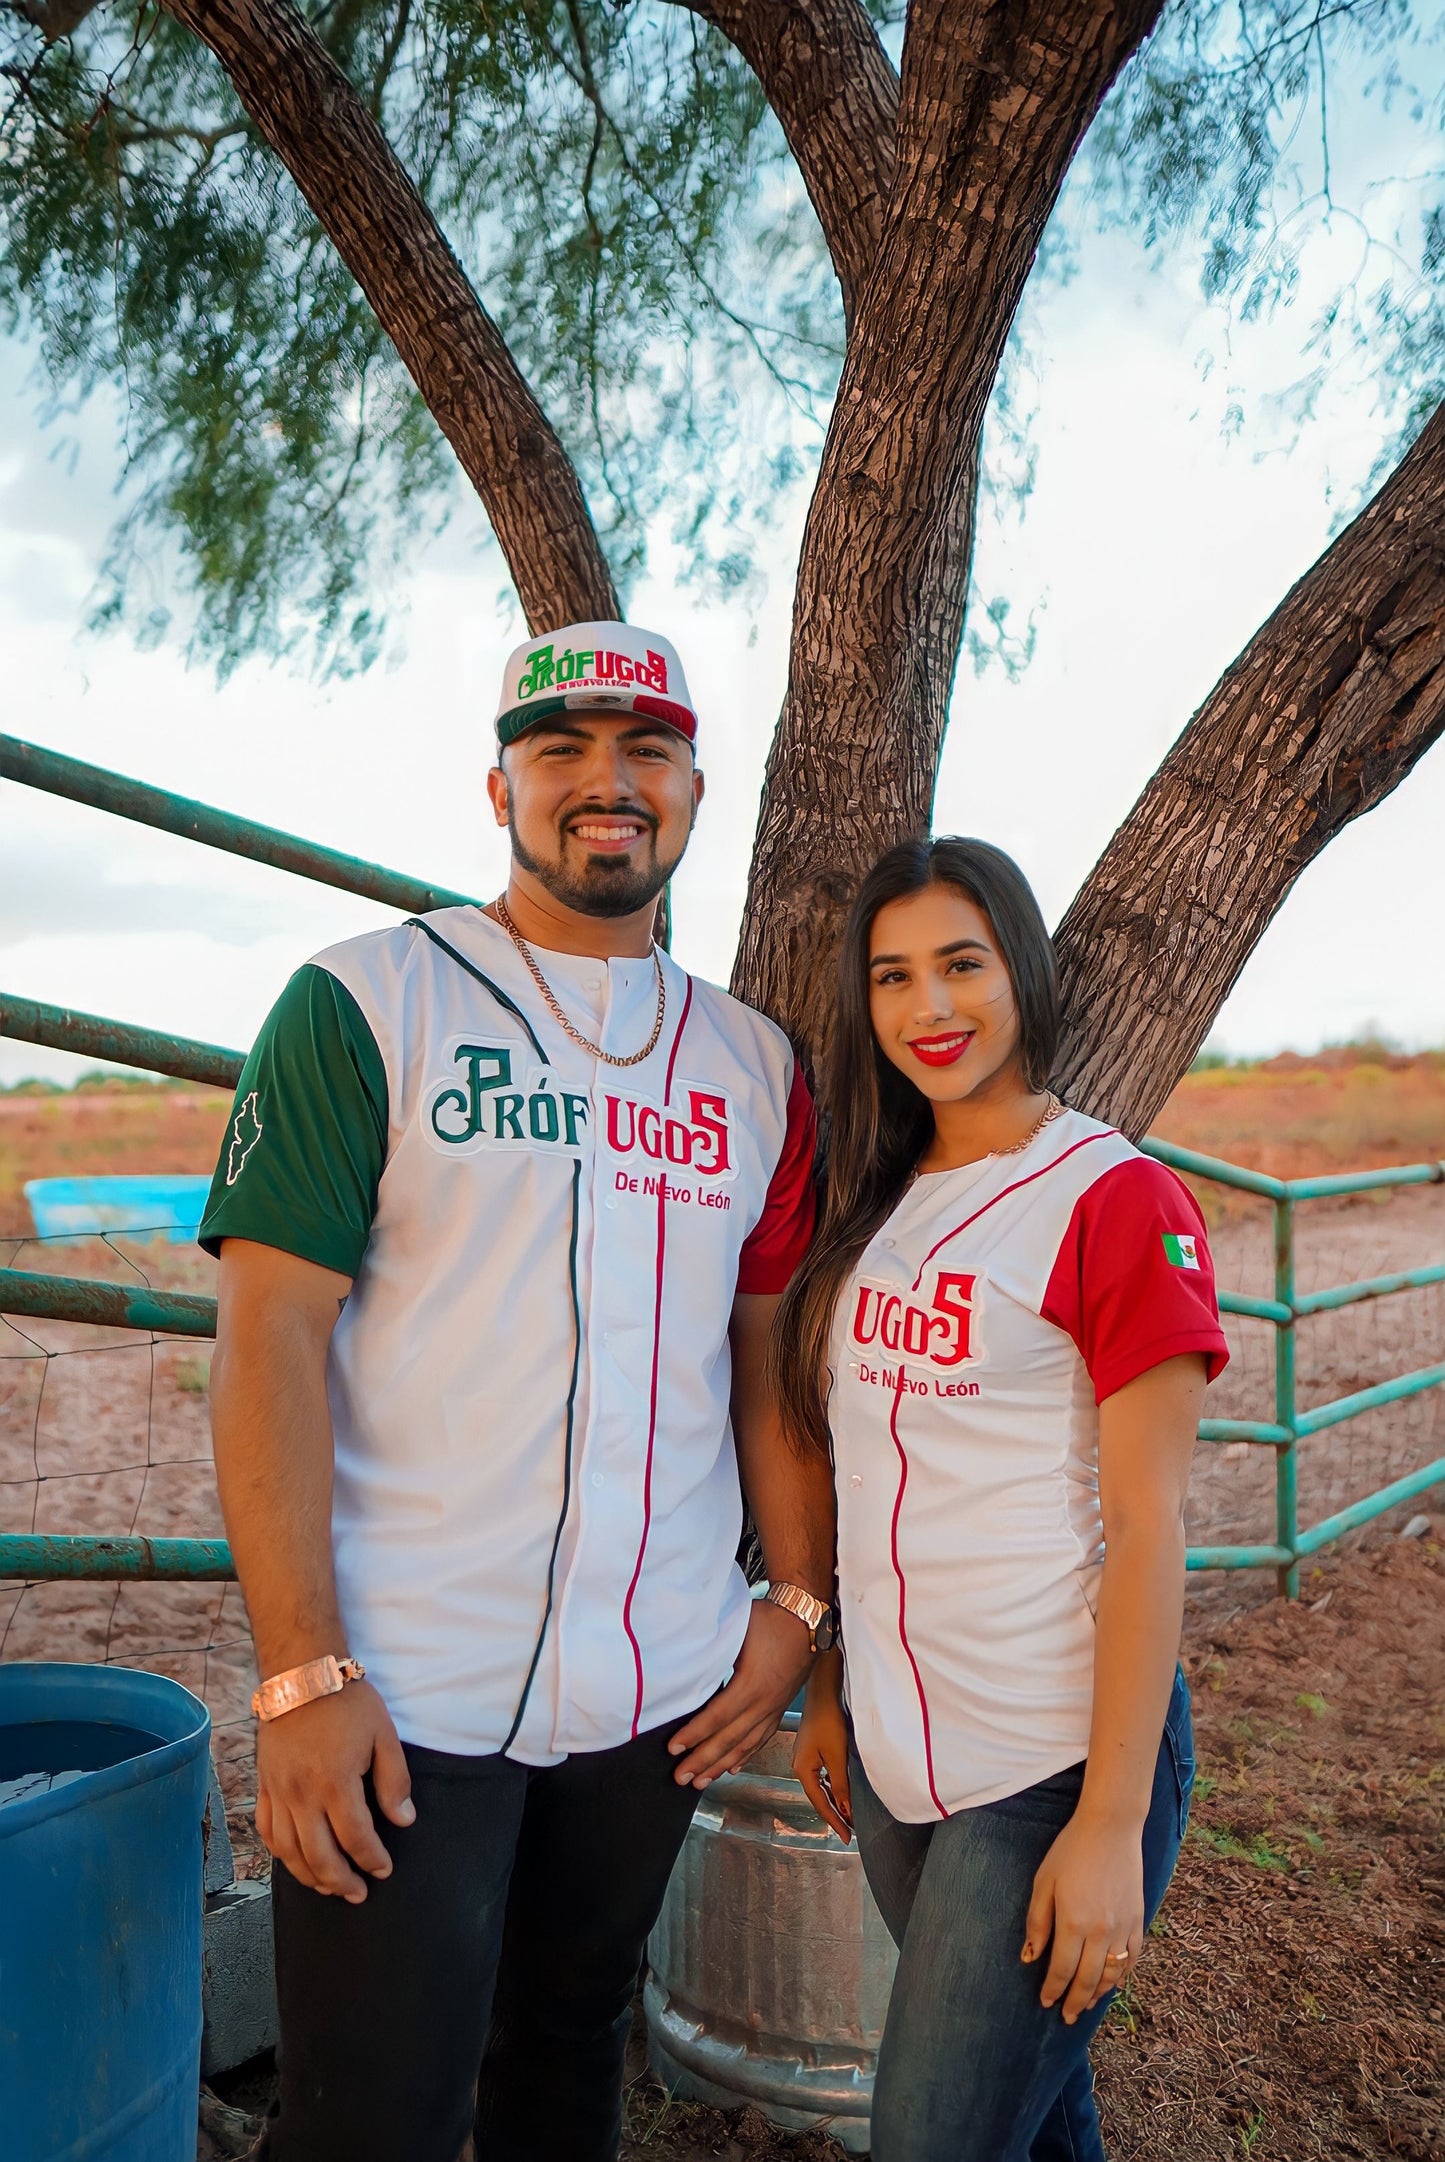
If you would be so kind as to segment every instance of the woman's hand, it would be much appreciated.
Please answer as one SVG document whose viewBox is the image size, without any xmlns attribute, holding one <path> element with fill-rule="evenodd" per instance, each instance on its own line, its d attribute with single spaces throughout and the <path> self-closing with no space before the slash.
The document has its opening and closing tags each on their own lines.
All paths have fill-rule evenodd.
<svg viewBox="0 0 1445 2162">
<path fill-rule="evenodd" d="M 847 1763 L 848 1733 L 842 1698 L 842 1660 L 837 1650 L 816 1655 L 809 1677 L 802 1720 L 793 1755 L 793 1769 L 815 1810 L 846 1844 L 853 1838 Z"/>
<path fill-rule="evenodd" d="M 1026 1964 L 1041 1958 L 1052 1937 L 1052 1952 L 1041 1992 L 1041 2004 L 1048 2008 L 1062 1999 L 1062 2018 L 1071 2025 L 1131 1973 L 1143 1944 L 1144 1907 L 1141 1827 L 1091 1818 L 1082 1806 L 1052 1845 L 1035 1877 L 1022 1956 Z M 1110 1959 L 1110 1953 L 1128 1953 L 1125 1959 Z"/>
</svg>

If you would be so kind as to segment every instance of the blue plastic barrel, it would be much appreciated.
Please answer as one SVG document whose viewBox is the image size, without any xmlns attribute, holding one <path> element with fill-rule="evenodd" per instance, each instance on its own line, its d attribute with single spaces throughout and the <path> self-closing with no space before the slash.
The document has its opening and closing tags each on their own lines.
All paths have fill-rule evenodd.
<svg viewBox="0 0 1445 2162">
<path fill-rule="evenodd" d="M 157 1674 L 84 1665 L 0 1663 L 0 2152 L 11 2162 L 192 2162 L 196 2149 L 201 2020 L 202 1826 L 208 1783 L 209 1714 L 188 1690 Z"/>
<path fill-rule="evenodd" d="M 35 1179 L 25 1182 L 24 1190 L 38 1235 L 48 1239 L 85 1237 L 108 1232 L 139 1236 L 163 1234 L 174 1244 L 194 1239 L 203 1216 L 211 1180 L 208 1174 L 108 1174 Z"/>
</svg>

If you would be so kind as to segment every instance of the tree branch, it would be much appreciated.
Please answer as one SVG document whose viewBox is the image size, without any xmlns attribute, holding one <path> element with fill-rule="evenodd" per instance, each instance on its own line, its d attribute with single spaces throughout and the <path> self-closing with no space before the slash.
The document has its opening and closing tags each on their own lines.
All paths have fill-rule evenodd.
<svg viewBox="0 0 1445 2162">
<path fill-rule="evenodd" d="M 734 990 L 793 1030 L 812 1056 L 826 1044 L 830 999 L 825 957 L 859 876 L 886 846 L 927 828 L 967 593 L 978 448 L 985 410 L 1021 293 L 1064 176 L 1110 82 L 1158 17 L 1163 0 L 912 0 L 903 57 L 896 165 L 881 242 L 861 291 L 800 559 L 787 699 L 771 755 Z"/>
<path fill-rule="evenodd" d="M 17 0 L 18 10 L 41 34 L 48 46 L 71 35 L 97 6 L 100 0 Z"/>
<path fill-rule="evenodd" d="M 289 0 L 163 0 L 169 12 L 215 52 L 256 126 L 288 169 L 362 290 L 486 507 L 532 630 L 620 614 L 617 596 L 574 467 L 430 212 L 383 136 L 366 103 Z"/>
<path fill-rule="evenodd" d="M 751 67 L 779 121 L 805 181 L 840 281 L 846 323 L 851 329 L 860 292 L 878 250 L 893 172 L 899 81 L 860 0 L 678 0 L 725 35 Z"/>
<path fill-rule="evenodd" d="M 1145 1131 L 1203 1041 L 1220 1005 L 1301 871 L 1345 825 L 1383 801 L 1445 730 L 1445 409 L 1441 407 L 1378 495 L 1292 590 L 1195 715 L 1108 846 L 1056 933 L 1068 1018 L 1055 1081 L 1072 1103 L 1137 1135 Z"/>
</svg>

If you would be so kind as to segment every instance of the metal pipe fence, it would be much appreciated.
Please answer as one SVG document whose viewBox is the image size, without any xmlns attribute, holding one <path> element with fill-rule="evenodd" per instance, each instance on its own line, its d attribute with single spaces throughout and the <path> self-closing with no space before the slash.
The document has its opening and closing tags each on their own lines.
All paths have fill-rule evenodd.
<svg viewBox="0 0 1445 2162">
<path fill-rule="evenodd" d="M 1286 1181 L 1148 1138 L 1143 1148 L 1171 1169 L 1267 1200 L 1274 1214 L 1274 1296 L 1267 1299 L 1223 1289 L 1221 1310 L 1274 1327 L 1274 1419 L 1205 1419 L 1198 1430 L 1204 1443 L 1255 1445 L 1275 1451 L 1275 1537 L 1270 1543 L 1190 1547 L 1191 1570 L 1273 1568 L 1281 1595 L 1298 1597 L 1300 1561 L 1445 1479 L 1443 1456 L 1302 1530 L 1298 1519 L 1299 1443 L 1333 1426 L 1445 1384 L 1445 1363 L 1433 1364 L 1301 1412 L 1297 1400 L 1296 1327 L 1309 1317 L 1445 1282 L 1445 1261 L 1303 1294 L 1295 1288 L 1296 1207 L 1300 1202 L 1445 1182 L 1445 1161 Z M 0 734 L 0 775 L 413 913 L 465 902 L 470 898 Z M 0 1533 L 0 1581 L 219 1581 L 235 1575 L 225 1540 Z M 221 1087 L 234 1087 L 244 1059 L 240 1052 L 0 993 L 0 1034 Z M 0 1268 L 0 1314 L 78 1322 L 174 1337 L 215 1337 L 215 1301 L 194 1294 Z"/>
<path fill-rule="evenodd" d="M 1199 1436 L 1205 1443 L 1252 1444 L 1275 1450 L 1275 1537 L 1273 1543 L 1190 1547 L 1187 1564 L 1192 1570 L 1274 1568 L 1281 1595 L 1298 1597 L 1300 1561 L 1445 1479 L 1445 1456 L 1424 1465 L 1302 1531 L 1299 1523 L 1297 1454 L 1300 1441 L 1366 1413 L 1408 1399 L 1445 1383 L 1445 1363 L 1433 1364 L 1301 1412 L 1297 1395 L 1297 1325 L 1301 1320 L 1368 1301 L 1445 1282 L 1445 1261 L 1301 1295 L 1295 1287 L 1296 1207 L 1300 1202 L 1445 1182 L 1445 1161 L 1284 1181 L 1149 1137 L 1140 1146 L 1173 1170 L 1269 1200 L 1273 1210 L 1274 1298 L 1264 1299 L 1220 1289 L 1220 1310 L 1267 1323 L 1274 1328 L 1274 1420 L 1204 1419 Z"/>
</svg>

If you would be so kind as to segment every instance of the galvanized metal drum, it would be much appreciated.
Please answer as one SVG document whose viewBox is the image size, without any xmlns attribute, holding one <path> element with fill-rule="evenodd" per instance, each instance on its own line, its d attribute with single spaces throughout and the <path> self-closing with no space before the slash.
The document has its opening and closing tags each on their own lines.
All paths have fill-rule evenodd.
<svg viewBox="0 0 1445 2162">
<path fill-rule="evenodd" d="M 893 1976 L 895 1950 L 868 1890 L 855 1847 L 846 1847 L 818 1820 L 791 1770 L 798 1715 L 789 1713 L 780 1732 L 743 1772 L 721 1778 L 704 1792 L 650 1942 L 645 2004 L 652 2068 L 663 2084 L 685 2096 L 727 2106 L 750 2102 L 789 2130 L 824 2125 L 850 2153 L 867 2153 L 873 2070 Z"/>
</svg>

